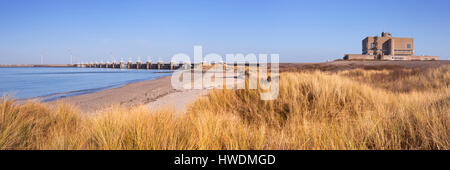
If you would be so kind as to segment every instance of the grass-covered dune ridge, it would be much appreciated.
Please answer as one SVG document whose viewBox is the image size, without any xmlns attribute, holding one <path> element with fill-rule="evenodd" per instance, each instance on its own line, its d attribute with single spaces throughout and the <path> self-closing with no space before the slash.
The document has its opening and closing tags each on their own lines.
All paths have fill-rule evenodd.
<svg viewBox="0 0 450 170">
<path fill-rule="evenodd" d="M 94 115 L 85 115 L 72 106 L 62 103 L 55 107 L 44 104 L 31 102 L 20 105 L 5 97 L 0 103 L 0 149 L 450 149 L 450 65 L 438 68 L 420 71 L 409 69 L 374 69 L 370 70 L 356 69 L 330 73 L 318 71 L 298 72 L 284 72 L 280 74 L 280 91 L 278 99 L 273 101 L 259 101 L 259 90 L 216 90 L 192 104 L 185 115 L 175 116 L 171 110 L 152 112 L 144 106 L 131 109 L 117 106 L 106 108 Z"/>
</svg>

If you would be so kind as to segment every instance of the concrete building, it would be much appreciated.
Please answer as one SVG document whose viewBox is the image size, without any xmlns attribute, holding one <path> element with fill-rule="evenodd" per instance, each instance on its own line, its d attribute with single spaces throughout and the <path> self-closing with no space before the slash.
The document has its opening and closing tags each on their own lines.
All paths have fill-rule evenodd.
<svg viewBox="0 0 450 170">
<path fill-rule="evenodd" d="M 373 37 L 366 37 L 362 42 L 362 54 L 345 54 L 344 59 L 347 60 L 438 60 L 438 56 L 414 56 L 414 38 L 408 38 L 392 37 L 392 34 L 384 32 L 382 32 L 381 37 L 377 36 Z"/>
</svg>

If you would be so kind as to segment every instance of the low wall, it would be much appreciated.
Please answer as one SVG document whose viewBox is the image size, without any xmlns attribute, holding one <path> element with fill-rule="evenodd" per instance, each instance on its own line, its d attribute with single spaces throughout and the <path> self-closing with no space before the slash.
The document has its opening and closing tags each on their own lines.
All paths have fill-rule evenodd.
<svg viewBox="0 0 450 170">
<path fill-rule="evenodd" d="M 344 58 L 346 60 L 375 60 L 375 56 L 374 55 L 370 55 L 356 54 L 346 54 Z"/>
</svg>

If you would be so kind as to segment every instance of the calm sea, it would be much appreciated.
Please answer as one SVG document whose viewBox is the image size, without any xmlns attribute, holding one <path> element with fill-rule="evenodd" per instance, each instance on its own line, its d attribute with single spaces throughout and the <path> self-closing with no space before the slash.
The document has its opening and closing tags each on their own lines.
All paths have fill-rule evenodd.
<svg viewBox="0 0 450 170">
<path fill-rule="evenodd" d="M 124 69 L 125 70 L 117 69 L 83 68 L 68 68 L 26 67 L 24 68 L 0 68 L 0 95 L 8 95 L 16 99 L 24 99 L 36 97 L 42 97 L 44 101 L 49 101 L 64 97 L 84 94 L 121 86 L 134 82 L 154 79 L 172 74 L 168 71 Z"/>
</svg>

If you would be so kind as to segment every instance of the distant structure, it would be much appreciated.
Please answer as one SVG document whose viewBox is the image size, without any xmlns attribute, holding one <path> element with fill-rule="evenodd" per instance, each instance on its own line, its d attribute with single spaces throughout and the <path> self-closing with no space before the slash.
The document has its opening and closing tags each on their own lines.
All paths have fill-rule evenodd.
<svg viewBox="0 0 450 170">
<path fill-rule="evenodd" d="M 439 60 L 438 56 L 414 56 L 414 38 L 408 38 L 392 37 L 392 33 L 382 32 L 381 37 L 376 36 L 374 37 L 366 37 L 362 42 L 362 54 L 345 54 L 344 60 Z"/>
</svg>

